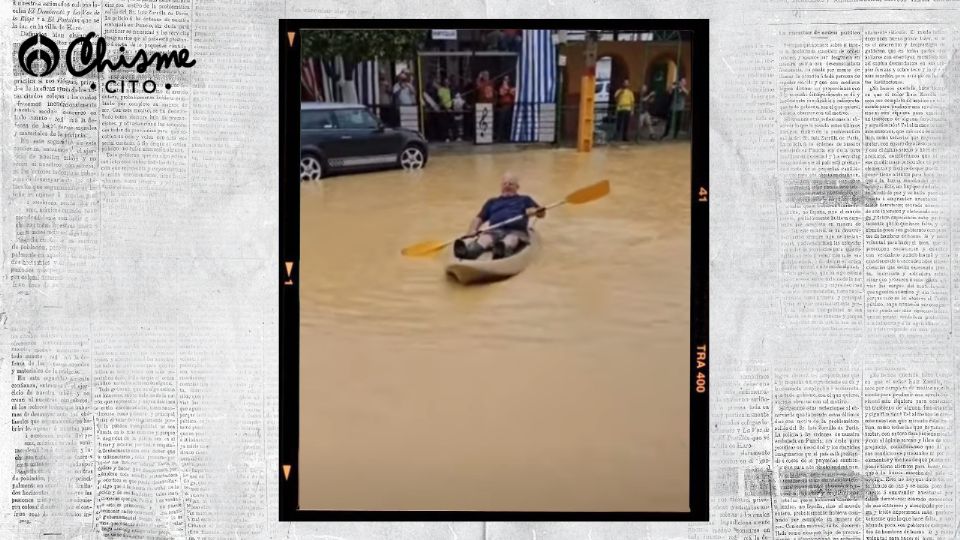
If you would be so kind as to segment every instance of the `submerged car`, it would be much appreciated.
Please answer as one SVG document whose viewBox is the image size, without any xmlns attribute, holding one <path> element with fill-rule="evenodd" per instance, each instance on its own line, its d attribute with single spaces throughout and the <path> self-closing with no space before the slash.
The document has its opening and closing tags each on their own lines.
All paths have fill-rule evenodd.
<svg viewBox="0 0 960 540">
<path fill-rule="evenodd" d="M 426 138 L 416 130 L 387 127 L 362 104 L 328 103 L 305 103 L 301 106 L 300 181 L 319 180 L 337 172 L 398 167 L 406 169 L 421 169 L 427 164 L 428 148 Z"/>
</svg>

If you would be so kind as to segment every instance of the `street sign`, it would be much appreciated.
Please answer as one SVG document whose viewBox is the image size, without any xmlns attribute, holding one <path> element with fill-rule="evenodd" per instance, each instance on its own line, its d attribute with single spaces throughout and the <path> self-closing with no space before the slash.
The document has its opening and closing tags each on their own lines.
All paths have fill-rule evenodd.
<svg viewBox="0 0 960 540">
<path fill-rule="evenodd" d="M 437 40 L 457 40 L 457 29 L 448 30 L 438 29 L 432 29 L 431 32 L 432 39 Z"/>
</svg>

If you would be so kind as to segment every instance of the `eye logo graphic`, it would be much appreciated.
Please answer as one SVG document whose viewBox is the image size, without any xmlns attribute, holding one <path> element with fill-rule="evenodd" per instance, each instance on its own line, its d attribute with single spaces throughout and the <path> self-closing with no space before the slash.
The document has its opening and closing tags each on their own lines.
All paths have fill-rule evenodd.
<svg viewBox="0 0 960 540">
<path fill-rule="evenodd" d="M 26 39 L 21 45 L 19 49 L 18 56 L 20 65 L 23 70 L 30 75 L 38 77 L 42 77 L 50 74 L 58 65 L 60 56 L 59 49 L 55 42 L 49 38 L 41 34 L 37 34 Z M 40 73 L 34 71 L 34 64 L 38 62 L 42 63 L 44 68 Z"/>
</svg>

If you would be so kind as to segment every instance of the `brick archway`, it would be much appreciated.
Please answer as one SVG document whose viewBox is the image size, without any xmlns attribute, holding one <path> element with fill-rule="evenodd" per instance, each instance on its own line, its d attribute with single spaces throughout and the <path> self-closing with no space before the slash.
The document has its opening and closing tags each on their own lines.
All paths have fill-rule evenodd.
<svg viewBox="0 0 960 540">
<path fill-rule="evenodd" d="M 620 88 L 624 80 L 630 80 L 632 85 L 634 80 L 631 79 L 630 66 L 626 59 L 621 54 L 602 51 L 598 51 L 598 62 L 604 58 L 610 58 L 611 64 L 607 102 L 601 103 L 598 98 L 597 107 L 612 104 L 613 96 L 617 88 Z"/>
<path fill-rule="evenodd" d="M 656 55 L 650 59 L 645 67 L 643 84 L 646 84 L 649 88 L 657 90 L 658 94 L 669 89 L 670 84 L 676 80 L 678 70 L 680 78 L 686 76 L 686 66 L 677 64 L 677 57 L 675 53 L 663 52 Z"/>
</svg>

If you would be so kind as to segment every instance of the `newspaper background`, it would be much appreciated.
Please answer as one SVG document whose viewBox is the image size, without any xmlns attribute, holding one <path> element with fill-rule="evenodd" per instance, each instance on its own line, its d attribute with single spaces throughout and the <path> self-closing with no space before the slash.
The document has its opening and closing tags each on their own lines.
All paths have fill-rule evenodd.
<svg viewBox="0 0 960 540">
<path fill-rule="evenodd" d="M 571 1 L 363 2 L 14 0 L 0 5 L 0 80 L 2 84 L 0 366 L 0 538 L 193 537 L 589 539 L 618 538 L 957 538 L 956 364 L 953 338 L 955 225 L 958 2 L 930 0 L 895 2 L 793 1 L 700 2 Z M 277 100 L 277 19 L 335 17 L 591 18 L 711 18 L 711 522 L 707 524 L 608 523 L 277 523 L 276 154 Z M 74 81 L 58 74 L 39 81 L 19 72 L 15 50 L 26 35 L 41 31 L 62 40 L 91 30 L 130 39 L 144 49 L 188 47 L 198 66 L 177 75 L 171 93 L 95 101 Z M 897 71 L 902 58 L 917 71 Z"/>
</svg>

